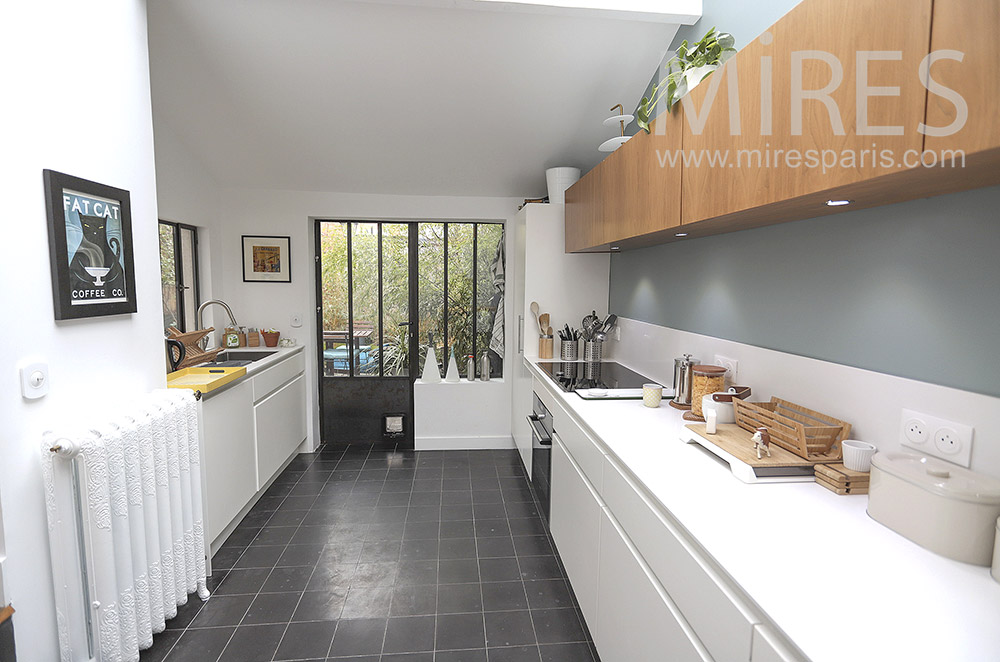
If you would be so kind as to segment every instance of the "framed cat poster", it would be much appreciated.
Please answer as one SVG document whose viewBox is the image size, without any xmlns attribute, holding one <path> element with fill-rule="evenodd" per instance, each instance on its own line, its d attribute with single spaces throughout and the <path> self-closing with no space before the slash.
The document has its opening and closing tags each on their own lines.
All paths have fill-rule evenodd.
<svg viewBox="0 0 1000 662">
<path fill-rule="evenodd" d="M 43 173 L 47 209 L 55 320 L 133 313 L 137 311 L 129 192 L 124 190 L 46 169 Z"/>
<path fill-rule="evenodd" d="M 290 265 L 290 236 L 251 236 L 243 235 L 242 239 L 243 247 L 243 282 L 280 282 L 287 283 L 291 282 Z"/>
</svg>

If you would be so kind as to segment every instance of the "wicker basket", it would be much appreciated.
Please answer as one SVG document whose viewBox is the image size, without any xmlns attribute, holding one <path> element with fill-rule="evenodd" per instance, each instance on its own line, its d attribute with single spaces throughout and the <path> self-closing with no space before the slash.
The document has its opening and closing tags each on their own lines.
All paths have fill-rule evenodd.
<svg viewBox="0 0 1000 662">
<path fill-rule="evenodd" d="M 842 458 L 841 442 L 850 436 L 851 428 L 850 424 L 782 399 L 772 397 L 770 402 L 749 402 L 733 398 L 736 422 L 743 429 L 753 432 L 759 427 L 766 427 L 773 443 L 808 460 L 819 462 L 836 462 Z"/>
</svg>

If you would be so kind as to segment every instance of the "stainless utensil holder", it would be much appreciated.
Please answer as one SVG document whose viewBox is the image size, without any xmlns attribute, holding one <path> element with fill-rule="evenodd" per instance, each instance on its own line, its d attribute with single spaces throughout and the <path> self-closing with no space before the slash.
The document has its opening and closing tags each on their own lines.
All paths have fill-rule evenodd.
<svg viewBox="0 0 1000 662">
<path fill-rule="evenodd" d="M 564 361 L 574 361 L 578 360 L 578 342 L 574 340 L 567 341 L 563 340 L 560 344 L 560 358 Z"/>
<path fill-rule="evenodd" d="M 584 349 L 584 360 L 590 362 L 598 362 L 602 360 L 603 348 L 603 342 L 597 341 L 586 341 Z"/>
</svg>

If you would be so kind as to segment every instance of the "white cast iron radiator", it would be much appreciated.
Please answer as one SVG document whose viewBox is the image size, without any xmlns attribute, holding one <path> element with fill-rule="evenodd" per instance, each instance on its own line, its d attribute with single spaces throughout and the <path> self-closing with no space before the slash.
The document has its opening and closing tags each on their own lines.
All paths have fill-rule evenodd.
<svg viewBox="0 0 1000 662">
<path fill-rule="evenodd" d="M 203 601 L 208 599 L 197 405 L 194 393 L 183 389 L 166 389 L 144 396 L 131 406 L 127 415 L 75 432 L 46 432 L 41 446 L 60 645 L 61 662 L 138 662 L 139 650 L 151 647 L 153 634 L 165 630 L 165 621 L 176 615 L 178 606 L 187 603 L 189 593 L 196 591 Z"/>
</svg>

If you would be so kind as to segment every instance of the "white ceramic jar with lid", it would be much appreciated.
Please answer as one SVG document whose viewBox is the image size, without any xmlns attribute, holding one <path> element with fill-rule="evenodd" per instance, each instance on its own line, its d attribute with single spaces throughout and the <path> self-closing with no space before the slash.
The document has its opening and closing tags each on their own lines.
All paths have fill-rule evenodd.
<svg viewBox="0 0 1000 662">
<path fill-rule="evenodd" d="M 1000 515 L 1000 480 L 995 479 L 937 459 L 909 453 L 878 453 L 872 459 L 868 512 L 872 518 L 931 551 L 952 559 L 988 567 L 992 562 L 997 519 Z"/>
</svg>

